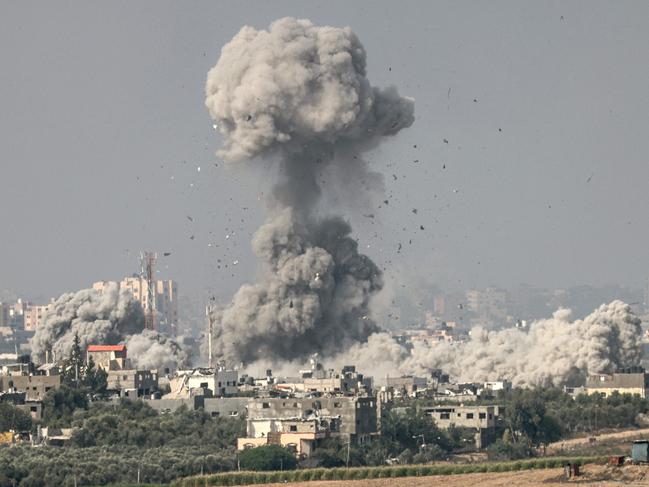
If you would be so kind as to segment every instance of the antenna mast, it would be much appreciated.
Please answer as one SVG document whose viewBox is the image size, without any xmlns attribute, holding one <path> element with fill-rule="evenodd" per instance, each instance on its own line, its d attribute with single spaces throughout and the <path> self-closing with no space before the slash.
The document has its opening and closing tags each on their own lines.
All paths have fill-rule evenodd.
<svg viewBox="0 0 649 487">
<path fill-rule="evenodd" d="M 141 272 L 140 276 L 141 280 L 146 282 L 147 287 L 146 292 L 146 299 L 144 308 L 145 320 L 145 329 L 154 330 L 156 329 L 156 299 L 155 278 L 154 273 L 157 254 L 153 252 L 141 252 Z"/>
</svg>

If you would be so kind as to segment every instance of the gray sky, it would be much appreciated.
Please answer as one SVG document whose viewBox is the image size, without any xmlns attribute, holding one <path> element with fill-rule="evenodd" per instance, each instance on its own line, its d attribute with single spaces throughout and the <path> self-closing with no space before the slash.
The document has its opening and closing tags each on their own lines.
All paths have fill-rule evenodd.
<svg viewBox="0 0 649 487">
<path fill-rule="evenodd" d="M 138 270 L 139 249 L 172 252 L 160 260 L 160 276 L 178 279 L 182 292 L 228 298 L 241 283 L 253 279 L 256 267 L 249 246 L 250 236 L 264 218 L 259 197 L 268 190 L 267 173 L 225 169 L 214 153 L 220 144 L 203 103 L 206 72 L 217 61 L 220 49 L 245 23 L 261 28 L 283 15 L 307 18 L 318 24 L 350 25 L 367 49 L 369 78 L 374 86 L 396 85 L 402 94 L 416 98 L 416 124 L 385 143 L 369 157 L 385 176 L 387 207 L 373 210 L 375 219 L 364 218 L 356 208 L 346 212 L 363 247 L 385 269 L 395 295 L 409 288 L 463 289 L 494 284 L 507 287 L 523 282 L 550 287 L 607 283 L 639 286 L 649 273 L 649 62 L 649 2 L 364 2 L 5 2 L 0 10 L 0 220 L 0 286 L 26 295 L 47 297 L 88 286 L 95 279 L 117 279 Z M 219 258 L 229 269 L 217 269 Z"/>
</svg>

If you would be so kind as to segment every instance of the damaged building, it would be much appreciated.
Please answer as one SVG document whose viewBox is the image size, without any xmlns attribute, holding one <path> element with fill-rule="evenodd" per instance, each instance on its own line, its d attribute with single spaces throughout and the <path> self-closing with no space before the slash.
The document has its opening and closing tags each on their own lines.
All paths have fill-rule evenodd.
<svg viewBox="0 0 649 487">
<path fill-rule="evenodd" d="M 378 433 L 378 406 L 375 397 L 338 396 L 330 397 L 304 398 L 293 397 L 287 398 L 254 398 L 249 401 L 247 407 L 247 437 L 238 439 L 238 449 L 269 444 L 278 444 L 288 446 L 298 455 L 307 456 L 315 449 L 322 438 L 335 437 L 352 444 L 361 445 L 370 443 Z"/>
</svg>

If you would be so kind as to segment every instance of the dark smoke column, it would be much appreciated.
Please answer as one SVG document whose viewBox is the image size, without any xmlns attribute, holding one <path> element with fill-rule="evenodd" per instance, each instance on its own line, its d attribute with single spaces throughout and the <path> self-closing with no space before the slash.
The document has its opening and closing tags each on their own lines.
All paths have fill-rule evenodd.
<svg viewBox="0 0 649 487">
<path fill-rule="evenodd" d="M 268 31 L 245 27 L 223 48 L 218 63 L 209 71 L 206 87 L 206 105 L 225 141 L 225 147 L 218 154 L 231 163 L 249 160 L 254 165 L 264 158 L 278 159 L 282 178 L 274 187 L 267 221 L 253 237 L 253 250 L 263 264 L 264 274 L 258 283 L 241 286 L 229 306 L 216 310 L 214 350 L 226 360 L 250 362 L 260 359 L 288 359 L 303 358 L 314 352 L 330 355 L 356 342 L 363 342 L 378 329 L 369 316 L 369 299 L 382 288 L 381 271 L 367 256 L 358 253 L 357 243 L 350 237 L 351 228 L 341 217 L 316 217 L 321 189 L 315 175 L 324 168 L 335 168 L 338 189 L 357 192 L 363 181 L 377 180 L 360 154 L 376 145 L 383 136 L 393 135 L 414 122 L 414 100 L 400 96 L 395 88 L 380 89 L 372 87 L 366 77 L 366 58 L 363 46 L 349 28 L 319 27 L 306 20 L 285 18 L 272 23 Z"/>
</svg>

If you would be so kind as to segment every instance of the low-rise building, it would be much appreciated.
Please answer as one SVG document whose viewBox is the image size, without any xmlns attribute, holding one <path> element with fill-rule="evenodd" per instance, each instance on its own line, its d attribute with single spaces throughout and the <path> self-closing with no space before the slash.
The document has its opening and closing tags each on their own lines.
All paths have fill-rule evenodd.
<svg viewBox="0 0 649 487">
<path fill-rule="evenodd" d="M 221 397 L 211 398 L 205 397 L 203 407 L 205 412 L 213 417 L 245 417 L 249 398 L 243 397 Z"/>
<path fill-rule="evenodd" d="M 482 448 L 486 446 L 495 439 L 495 430 L 500 410 L 499 406 L 463 406 L 465 405 L 451 406 L 446 405 L 442 406 L 426 407 L 422 409 L 434 419 L 437 426 L 441 429 L 448 429 L 452 427 L 465 428 L 476 429 L 475 443 L 477 448 Z"/>
<path fill-rule="evenodd" d="M 273 419 L 269 420 L 263 419 L 251 420 L 247 421 L 247 437 L 237 439 L 237 446 L 238 450 L 271 444 L 279 445 L 286 448 L 299 458 L 308 457 L 317 447 L 319 441 L 329 436 L 332 423 L 322 419 L 300 419 Z"/>
<path fill-rule="evenodd" d="M 5 392 L 25 392 L 27 400 L 34 401 L 41 401 L 47 392 L 53 389 L 58 389 L 61 384 L 61 375 L 55 375 L 48 376 L 44 375 L 2 375 L 0 378 L 0 391 Z"/>
<path fill-rule="evenodd" d="M 643 369 L 631 369 L 627 371 L 610 374 L 600 374 L 592 375 L 587 379 L 586 388 L 588 394 L 599 394 L 606 398 L 614 393 L 638 395 L 642 398 L 646 398 L 649 387 L 649 374 L 645 373 Z"/>
<path fill-rule="evenodd" d="M 177 375 L 170 379 L 170 384 L 171 392 L 168 398 L 179 397 L 189 397 L 192 390 L 197 389 L 209 390 L 209 396 L 220 397 L 236 396 L 239 391 L 238 380 L 238 370 L 227 369 L 224 364 L 220 364 L 217 368 L 213 369 L 209 368 L 198 368 L 190 370 L 178 371 Z"/>
<path fill-rule="evenodd" d="M 107 380 L 107 390 L 112 391 L 119 392 L 121 396 L 130 397 L 140 397 L 150 395 L 158 389 L 158 371 L 129 369 L 127 370 L 109 370 Z"/>
<path fill-rule="evenodd" d="M 406 395 L 411 397 L 415 397 L 420 394 L 426 391 L 428 386 L 428 382 L 426 378 L 411 376 L 402 376 L 393 378 L 387 377 L 386 381 L 388 388 L 392 388 L 395 392 L 396 395 Z"/>
<path fill-rule="evenodd" d="M 130 368 L 130 364 L 127 355 L 127 349 L 125 345 L 88 345 L 87 350 L 87 360 L 88 362 L 91 358 L 97 367 L 107 371 L 116 370 L 121 370 Z"/>
<path fill-rule="evenodd" d="M 345 441 L 350 441 L 354 444 L 362 444 L 369 443 L 378 433 L 378 419 L 377 414 L 378 406 L 374 397 L 343 396 L 335 396 L 331 397 L 305 398 L 290 397 L 286 398 L 255 398 L 248 401 L 247 413 L 248 421 L 271 420 L 321 419 L 330 422 L 334 421 L 338 425 L 335 430 L 331 430 L 331 436 L 340 437 Z"/>
</svg>

